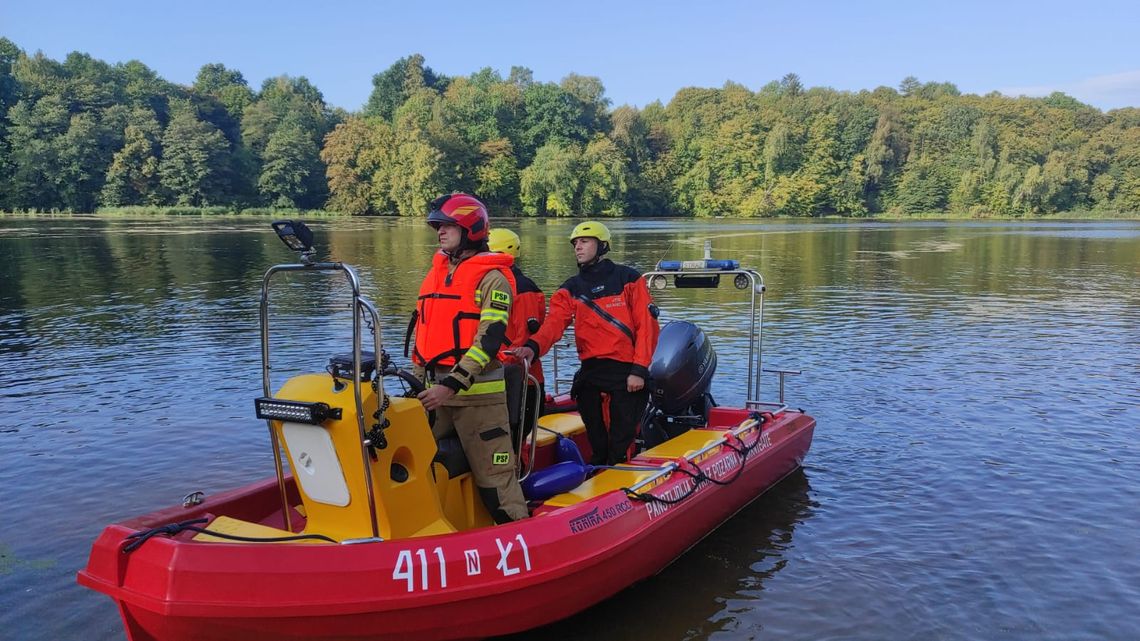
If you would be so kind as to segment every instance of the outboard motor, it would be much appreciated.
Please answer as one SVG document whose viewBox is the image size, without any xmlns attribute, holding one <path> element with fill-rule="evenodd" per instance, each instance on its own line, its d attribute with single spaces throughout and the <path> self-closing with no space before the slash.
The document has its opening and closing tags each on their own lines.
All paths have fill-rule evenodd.
<svg viewBox="0 0 1140 641">
<path fill-rule="evenodd" d="M 695 324 L 685 321 L 672 321 L 662 329 L 650 367 L 650 401 L 642 426 L 642 438 L 646 448 L 659 444 L 694 427 L 702 426 L 706 423 L 709 409 L 716 405 L 709 392 L 717 361 L 716 354 L 706 334 Z"/>
</svg>

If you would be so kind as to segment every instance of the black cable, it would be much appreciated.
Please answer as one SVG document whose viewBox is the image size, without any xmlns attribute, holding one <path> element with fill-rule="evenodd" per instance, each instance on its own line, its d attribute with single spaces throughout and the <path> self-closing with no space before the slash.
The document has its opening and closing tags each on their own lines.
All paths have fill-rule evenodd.
<svg viewBox="0 0 1140 641">
<path fill-rule="evenodd" d="M 644 493 L 636 492 L 628 488 L 622 488 L 628 498 L 645 502 L 651 502 L 672 505 L 678 504 L 687 499 L 700 489 L 702 482 L 707 478 L 701 473 L 696 474 L 684 468 L 678 467 L 673 472 L 680 472 L 695 480 L 692 485 L 682 496 L 675 499 L 667 499 L 648 493 Z"/>
<path fill-rule="evenodd" d="M 694 479 L 692 487 L 683 495 L 675 499 L 666 499 L 647 493 L 641 493 L 633 491 L 628 488 L 622 488 L 628 498 L 645 502 L 653 502 L 671 505 L 677 504 L 687 499 L 700 489 L 702 482 L 707 481 L 720 486 L 726 486 L 736 481 L 743 473 L 748 453 L 760 443 L 759 435 L 753 445 L 739 448 L 726 440 L 723 445 L 736 452 L 741 458 L 741 463 L 734 476 L 730 479 L 723 481 L 711 478 L 701 469 L 697 463 L 690 461 L 698 473 L 694 473 L 686 469 L 679 467 L 675 471 L 679 471 Z M 758 428 L 765 422 L 760 416 Z"/>
<path fill-rule="evenodd" d="M 321 540 L 332 543 L 337 543 L 337 541 L 324 535 L 314 534 L 297 535 L 278 537 L 248 537 L 212 531 L 198 526 L 196 524 L 209 522 L 208 518 L 200 518 L 156 527 L 146 530 L 133 533 L 125 537 L 123 541 L 132 541 L 121 549 L 124 554 L 131 553 L 156 535 L 163 534 L 173 536 L 185 531 L 191 531 L 229 540 L 248 542 L 283 542 L 299 540 Z"/>
<path fill-rule="evenodd" d="M 693 464 L 707 481 L 720 486 L 726 486 L 736 481 L 742 474 L 745 466 L 747 455 L 750 452 L 751 448 L 747 446 L 741 449 L 738 448 L 726 441 L 723 445 L 736 452 L 741 458 L 741 462 L 732 478 L 725 480 L 718 480 L 707 475 L 694 461 Z"/>
<path fill-rule="evenodd" d="M 694 483 L 690 490 L 683 495 L 675 499 L 667 499 L 647 493 L 641 493 L 633 491 L 627 488 L 623 488 L 628 498 L 645 502 L 659 503 L 669 505 L 675 505 L 681 503 L 692 495 L 700 487 L 699 483 Z"/>
</svg>

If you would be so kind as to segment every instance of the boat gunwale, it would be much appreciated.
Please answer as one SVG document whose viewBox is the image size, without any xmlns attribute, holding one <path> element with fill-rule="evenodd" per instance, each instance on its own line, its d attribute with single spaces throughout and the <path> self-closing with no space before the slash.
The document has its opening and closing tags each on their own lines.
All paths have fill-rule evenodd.
<svg viewBox="0 0 1140 641">
<path fill-rule="evenodd" d="M 476 601 L 493 595 L 533 590 L 571 575 L 610 560 L 643 539 L 657 535 L 698 506 L 707 503 L 725 487 L 706 482 L 692 491 L 692 499 L 668 507 L 656 516 L 650 516 L 648 505 L 625 496 L 617 489 L 570 506 L 559 507 L 531 519 L 448 534 L 350 545 L 321 543 L 289 546 L 290 566 L 300 568 L 281 576 L 283 580 L 303 581 L 313 568 L 329 563 L 329 556 L 343 556 L 375 561 L 350 573 L 361 576 L 392 571 L 391 552 L 396 546 L 405 547 L 413 540 L 418 548 L 449 540 L 460 546 L 463 539 L 475 540 L 493 530 L 512 538 L 515 534 L 542 533 L 548 524 L 565 524 L 602 506 L 629 501 L 634 508 L 586 532 L 564 533 L 547 541 L 531 544 L 532 550 L 561 543 L 569 537 L 589 536 L 591 553 L 545 560 L 543 568 L 509 578 L 497 577 L 492 581 L 403 594 L 377 590 L 351 600 L 344 597 L 351 589 L 314 602 L 312 592 L 298 591 L 305 598 L 267 603 L 250 600 L 188 600 L 163 597 L 112 582 L 85 569 L 79 572 L 79 583 L 111 596 L 123 607 L 138 607 L 166 616 L 201 618 L 260 618 L 268 616 L 317 617 L 379 613 Z M 241 565 L 264 565 L 268 554 L 276 564 L 285 564 L 280 557 L 282 545 L 194 541 L 189 539 L 155 538 L 131 556 L 142 555 L 140 562 L 151 565 L 170 582 L 179 573 L 177 556 L 185 563 L 209 549 L 224 562 L 241 558 Z M 790 410 L 787 420 L 778 422 L 763 433 L 788 425 L 791 430 L 757 455 L 748 456 L 740 480 L 756 475 L 766 462 L 799 442 L 809 449 L 816 421 L 808 415 Z M 219 495 L 214 500 L 230 495 L 231 501 L 249 497 L 242 491 L 263 492 L 275 490 L 276 482 L 272 477 Z M 94 547 L 114 533 L 122 537 L 133 532 L 126 523 L 146 520 L 151 514 L 107 526 Z M 664 493 L 693 480 L 683 474 L 673 474 L 649 491 Z M 778 478 L 718 521 L 717 526 L 779 482 Z M 709 463 L 738 454 L 730 448 L 724 447 L 704 462 Z M 779 476 L 780 480 L 800 466 L 801 455 L 791 468 Z M 612 532 L 625 530 L 632 523 L 636 526 L 624 536 L 613 536 Z M 759 429 L 750 438 L 753 445 L 762 437 Z M 685 550 L 696 544 L 703 536 L 684 545 Z M 801 417 L 808 422 L 798 426 Z M 151 515 L 166 513 L 166 508 Z"/>
</svg>

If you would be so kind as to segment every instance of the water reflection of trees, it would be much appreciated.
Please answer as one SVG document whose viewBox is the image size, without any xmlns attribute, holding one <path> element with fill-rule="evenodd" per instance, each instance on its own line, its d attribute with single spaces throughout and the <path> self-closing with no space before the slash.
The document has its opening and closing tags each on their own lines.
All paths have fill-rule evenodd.
<svg viewBox="0 0 1140 641">
<path fill-rule="evenodd" d="M 1126 223 L 951 224 L 829 223 L 795 225 L 781 222 L 621 220 L 609 222 L 615 233 L 613 258 L 646 271 L 662 258 L 700 257 L 705 239 L 710 239 L 714 257 L 735 258 L 763 273 L 769 286 L 767 316 L 777 330 L 785 319 L 802 328 L 805 317 L 787 317 L 830 307 L 836 292 L 1014 294 L 1046 301 L 1094 287 L 1124 289 L 1135 275 L 1135 230 Z M 33 230 L 0 238 L 5 259 L 0 308 L 16 313 L 5 321 L 8 337 L 3 348 L 12 352 L 51 338 L 62 326 L 82 327 L 85 342 L 120 341 L 125 335 L 158 336 L 187 316 L 219 326 L 246 327 L 263 271 L 274 262 L 290 262 L 295 258 L 275 241 L 265 221 L 200 220 L 162 221 L 49 219 L 18 222 Z M 387 319 L 385 334 L 388 344 L 399 343 L 420 282 L 435 249 L 435 234 L 421 221 L 382 219 L 316 222 L 322 258 L 345 261 L 359 269 L 366 295 L 374 298 Z M 576 269 L 566 237 L 575 220 L 495 220 L 496 224 L 517 230 L 523 239 L 522 267 L 549 295 Z M 666 317 L 708 316 L 697 321 L 725 337 L 716 344 L 721 350 L 738 346 L 734 318 L 743 312 L 740 293 L 727 284 L 715 291 L 669 293 L 661 296 Z M 314 309 L 328 317 L 338 314 L 339 281 L 284 292 L 281 311 L 312 316 Z M 920 319 L 954 304 L 952 297 L 929 296 L 919 304 L 901 304 L 900 313 Z M 846 312 L 854 318 L 869 312 L 858 306 Z"/>
<path fill-rule="evenodd" d="M 725 613 L 725 602 L 739 597 L 742 591 L 757 592 L 786 565 L 796 526 L 812 517 L 814 504 L 810 496 L 811 488 L 807 475 L 800 468 L 712 533 L 662 572 L 577 615 L 543 628 L 501 638 L 505 641 L 549 641 L 587 639 L 639 640 L 644 639 L 702 639 L 720 630 L 733 618 Z M 653 541 L 644 541 L 640 545 L 653 545 Z"/>
</svg>

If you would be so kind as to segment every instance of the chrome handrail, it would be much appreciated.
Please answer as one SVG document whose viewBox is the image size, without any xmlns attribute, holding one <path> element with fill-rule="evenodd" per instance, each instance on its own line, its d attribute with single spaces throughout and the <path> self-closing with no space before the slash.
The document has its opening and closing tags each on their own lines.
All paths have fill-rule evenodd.
<svg viewBox="0 0 1140 641">
<path fill-rule="evenodd" d="M 352 289 L 353 339 L 353 381 L 358 429 L 361 437 L 361 444 L 373 537 L 379 536 L 374 495 L 364 427 L 364 414 L 360 387 L 361 371 L 361 312 L 366 311 L 373 317 L 376 366 L 380 370 L 381 350 L 379 316 L 375 307 L 369 302 L 361 297 L 359 279 L 352 267 L 339 262 L 307 262 L 300 264 L 283 264 L 270 267 L 264 275 L 261 289 L 260 310 L 263 397 L 271 397 L 269 335 L 269 286 L 272 275 L 280 272 L 303 271 L 340 271 L 344 273 Z M 281 446 L 272 425 L 273 418 L 267 420 L 286 529 L 292 531 L 291 518 L 281 457 Z M 381 383 L 378 394 L 384 394 Z M 378 397 L 378 409 L 382 399 Z"/>
<path fill-rule="evenodd" d="M 745 397 L 749 400 L 760 401 L 760 375 L 762 371 L 762 348 L 763 314 L 765 285 L 761 274 L 751 269 L 728 269 L 724 270 L 706 269 L 664 270 L 656 269 L 642 275 L 652 292 L 655 282 L 664 282 L 667 287 L 669 279 L 677 277 L 704 276 L 731 276 L 742 275 L 748 278 L 751 292 L 748 367 Z M 656 281 L 656 279 L 661 277 L 662 281 Z"/>
<path fill-rule="evenodd" d="M 565 379 L 559 377 L 559 365 L 560 357 L 559 350 L 574 347 L 574 344 L 567 340 L 560 340 L 553 344 L 550 351 L 552 368 L 553 394 L 556 396 L 560 394 L 560 384 L 564 382 L 568 383 L 572 383 L 573 379 Z"/>
<path fill-rule="evenodd" d="M 516 455 L 516 475 L 520 469 L 521 459 L 520 455 L 522 451 L 523 435 L 525 431 L 523 428 L 523 421 L 526 410 L 527 385 L 529 384 L 529 369 L 530 361 L 527 359 L 519 359 L 519 363 L 522 368 L 523 374 L 523 383 L 519 398 L 519 406 L 517 415 L 519 419 L 519 427 L 517 436 L 513 440 L 513 444 Z M 509 407 L 508 409 L 508 423 L 509 421 Z M 504 370 L 507 364 L 503 364 Z M 504 380 L 508 379 L 504 374 Z M 509 393 L 507 396 L 509 402 Z"/>
<path fill-rule="evenodd" d="M 530 439 L 530 451 L 525 472 L 519 477 L 520 481 L 524 480 L 534 471 L 537 443 L 538 419 L 544 398 L 538 398 L 531 416 L 529 435 Z M 528 366 L 525 370 L 525 376 L 522 405 L 520 413 L 520 432 L 518 452 L 522 452 L 523 436 L 527 431 L 523 423 L 523 418 L 526 414 L 526 391 L 530 388 L 532 383 L 535 390 L 542 390 L 536 377 L 532 375 Z"/>
<path fill-rule="evenodd" d="M 379 538 L 376 504 L 375 500 L 369 448 L 372 444 L 366 433 L 360 387 L 360 336 L 358 330 L 359 314 L 354 314 L 355 319 L 354 324 L 354 392 L 358 411 L 357 415 L 361 449 L 362 463 L 364 471 L 370 518 L 374 538 Z M 376 400 L 378 413 L 375 418 L 382 426 L 385 416 L 379 412 L 384 406 L 386 392 L 383 383 L 382 350 L 380 324 L 380 317 L 377 309 L 371 302 L 357 295 L 355 299 L 357 307 L 363 312 L 369 313 L 372 319 Z"/>
<path fill-rule="evenodd" d="M 783 404 L 785 397 L 785 378 L 789 375 L 798 375 L 802 374 L 802 370 L 796 370 L 772 368 L 773 369 L 764 369 L 763 372 L 774 373 L 778 375 L 778 401 Z"/>
</svg>

